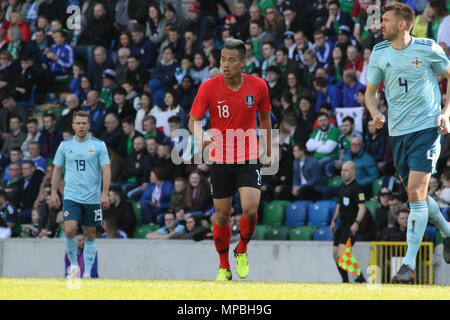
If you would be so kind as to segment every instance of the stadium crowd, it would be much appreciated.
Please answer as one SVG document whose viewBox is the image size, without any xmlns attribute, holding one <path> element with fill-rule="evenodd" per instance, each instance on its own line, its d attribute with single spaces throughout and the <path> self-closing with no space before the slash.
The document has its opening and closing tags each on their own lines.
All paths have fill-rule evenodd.
<svg viewBox="0 0 450 320">
<path fill-rule="evenodd" d="M 378 204 L 376 210 L 368 210 L 360 228 L 361 240 L 406 240 L 405 215 L 406 195 L 394 168 L 387 126 L 378 131 L 374 126 L 363 102 L 372 47 L 383 40 L 379 28 L 369 26 L 367 10 L 371 5 L 383 5 L 395 1 L 339 0 L 199 0 L 188 5 L 187 12 L 180 1 L 117 0 L 4 0 L 0 2 L 0 178 L 0 237 L 60 237 L 62 233 L 62 211 L 49 207 L 52 160 L 61 141 L 72 138 L 72 114 L 80 109 L 90 112 L 90 134 L 105 142 L 111 159 L 112 181 L 110 193 L 111 208 L 104 213 L 104 223 L 97 236 L 105 238 L 133 238 L 141 230 L 148 239 L 169 238 L 201 240 L 212 237 L 211 226 L 215 214 L 208 179 L 208 165 L 193 165 L 194 147 L 181 149 L 181 145 L 194 145 L 193 140 L 184 141 L 173 134 L 177 128 L 187 128 L 190 109 L 200 84 L 220 73 L 220 50 L 226 38 L 235 37 L 247 43 L 246 64 L 242 71 L 266 79 L 271 100 L 273 129 L 280 129 L 278 174 L 263 177 L 259 222 L 264 220 L 265 204 L 275 200 L 328 200 L 336 197 L 341 183 L 340 170 L 345 161 L 354 161 L 357 167 L 356 180 L 365 190 L 366 198 Z M 441 0 L 407 0 L 417 16 L 412 35 L 436 40 L 450 57 L 450 1 Z M 444 209 L 450 202 L 450 136 L 444 136 L 437 170 L 430 183 L 430 193 Z M 233 200 L 232 229 L 238 240 L 239 217 L 242 212 L 238 192 Z M 387 116 L 389 104 L 380 85 L 379 108 Z M 186 162 L 176 166 L 170 157 L 175 150 Z M 443 103 L 446 99 L 446 80 L 438 77 Z M 73 5 L 79 6 L 80 17 L 67 14 L 66 8 Z M 207 118 L 203 123 L 204 130 L 209 126 Z M 63 193 L 63 183 L 58 190 Z"/>
</svg>

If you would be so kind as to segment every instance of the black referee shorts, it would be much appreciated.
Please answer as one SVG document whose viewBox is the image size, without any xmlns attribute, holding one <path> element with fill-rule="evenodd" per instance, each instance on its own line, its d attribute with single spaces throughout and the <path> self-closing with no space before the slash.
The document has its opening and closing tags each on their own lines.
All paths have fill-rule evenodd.
<svg viewBox="0 0 450 320">
<path fill-rule="evenodd" d="M 210 165 L 210 176 L 212 197 L 216 199 L 225 198 L 234 196 L 237 189 L 241 187 L 250 187 L 258 189 L 261 189 L 261 165 L 259 162 L 256 164 L 220 164 L 214 163 Z"/>
<path fill-rule="evenodd" d="M 351 224 L 345 223 L 344 224 L 342 220 L 339 224 L 339 226 L 336 230 L 334 237 L 334 241 L 333 246 L 338 246 L 341 244 L 346 244 L 347 241 L 350 236 L 352 246 L 354 245 L 356 236 L 353 236 L 352 231 L 351 233 L 350 228 L 353 223 L 353 220 Z"/>
</svg>

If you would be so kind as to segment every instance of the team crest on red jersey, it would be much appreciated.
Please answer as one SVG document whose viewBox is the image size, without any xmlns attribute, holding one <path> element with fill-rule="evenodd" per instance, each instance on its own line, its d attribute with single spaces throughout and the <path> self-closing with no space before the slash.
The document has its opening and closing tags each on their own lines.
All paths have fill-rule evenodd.
<svg viewBox="0 0 450 320">
<path fill-rule="evenodd" d="M 254 101 L 255 103 L 255 99 L 254 95 L 250 94 L 251 95 L 246 95 L 245 98 L 245 103 L 249 109 L 250 108 L 253 107 Z"/>
</svg>

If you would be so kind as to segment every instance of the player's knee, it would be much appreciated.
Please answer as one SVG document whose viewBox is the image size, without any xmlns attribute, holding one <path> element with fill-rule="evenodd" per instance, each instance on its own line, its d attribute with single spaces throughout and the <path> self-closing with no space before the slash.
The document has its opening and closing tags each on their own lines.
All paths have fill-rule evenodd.
<svg viewBox="0 0 450 320">
<path fill-rule="evenodd" d="M 242 211 L 247 215 L 251 215 L 251 216 L 255 215 L 256 216 L 258 209 L 258 203 L 254 202 L 247 204 L 243 204 L 242 207 Z"/>
<path fill-rule="evenodd" d="M 95 240 L 96 237 L 96 233 L 94 232 L 89 232 L 89 233 L 87 232 L 85 237 L 87 241 L 91 241 Z"/>
<path fill-rule="evenodd" d="M 67 229 L 65 230 L 64 231 L 65 237 L 68 238 L 74 238 L 76 235 L 76 229 Z"/>
</svg>

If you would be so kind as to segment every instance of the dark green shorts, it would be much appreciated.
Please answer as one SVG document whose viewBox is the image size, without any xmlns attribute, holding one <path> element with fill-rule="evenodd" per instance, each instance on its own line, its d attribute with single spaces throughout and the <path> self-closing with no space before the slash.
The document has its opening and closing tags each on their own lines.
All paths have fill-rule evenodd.
<svg viewBox="0 0 450 320">
<path fill-rule="evenodd" d="M 83 226 L 102 226 L 102 209 L 100 204 L 84 204 L 80 203 L 70 200 L 63 200 L 63 221 L 72 220 L 77 220 Z"/>
<path fill-rule="evenodd" d="M 407 186 L 409 174 L 410 171 L 434 172 L 437 160 L 439 158 L 440 150 L 440 136 L 439 129 L 435 127 L 399 136 L 392 136 L 390 137 L 394 161 L 395 165 L 404 185 Z"/>
</svg>

